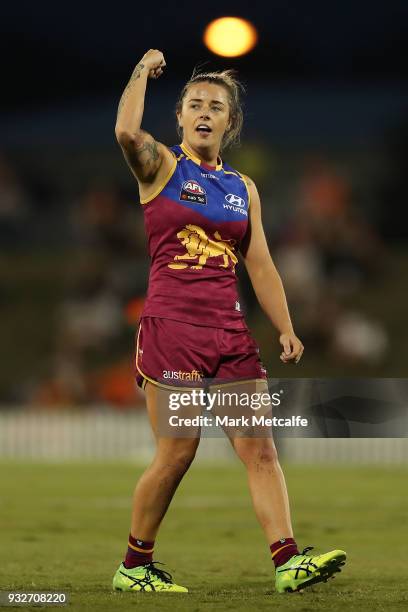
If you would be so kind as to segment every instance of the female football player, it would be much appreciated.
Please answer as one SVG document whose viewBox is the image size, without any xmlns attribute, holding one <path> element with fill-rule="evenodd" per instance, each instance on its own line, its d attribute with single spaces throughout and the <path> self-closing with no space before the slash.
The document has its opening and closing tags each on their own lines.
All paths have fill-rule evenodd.
<svg viewBox="0 0 408 612">
<path fill-rule="evenodd" d="M 304 349 L 293 329 L 281 280 L 270 255 L 262 224 L 260 199 L 254 182 L 219 158 L 224 148 L 238 141 L 243 120 L 240 98 L 240 84 L 231 70 L 194 74 L 182 90 L 176 106 L 176 120 L 182 143 L 169 148 L 141 128 L 147 80 L 159 78 L 166 65 L 163 54 L 152 48 L 142 58 L 134 70 L 119 103 L 115 133 L 129 167 L 138 182 L 151 262 L 148 292 L 137 335 L 136 352 L 136 379 L 146 394 L 147 409 L 156 441 L 156 455 L 135 487 L 127 554 L 114 576 L 113 589 L 124 591 L 188 592 L 186 588 L 174 583 L 170 574 L 157 567 L 153 559 L 154 544 L 161 523 L 177 487 L 192 461 L 199 443 L 199 429 L 192 435 L 170 435 L 159 425 L 166 408 L 161 400 L 163 392 L 199 388 L 205 378 L 230 384 L 244 381 L 267 385 L 267 374 L 259 358 L 258 348 L 249 331 L 240 307 L 235 272 L 238 251 L 243 260 L 259 303 L 279 335 L 282 361 L 298 363 Z M 272 436 L 236 435 L 229 431 L 231 444 L 247 470 L 249 487 L 256 515 L 263 530 L 275 565 L 275 584 L 278 592 L 294 591 L 324 580 L 340 569 L 347 555 L 338 549 L 315 557 L 299 552 L 292 530 L 287 490 Z"/>
</svg>

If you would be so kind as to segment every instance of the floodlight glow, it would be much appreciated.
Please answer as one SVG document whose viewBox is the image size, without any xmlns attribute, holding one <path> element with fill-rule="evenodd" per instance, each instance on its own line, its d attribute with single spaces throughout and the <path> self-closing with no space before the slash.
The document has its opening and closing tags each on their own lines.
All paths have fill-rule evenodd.
<svg viewBox="0 0 408 612">
<path fill-rule="evenodd" d="M 252 50 L 256 43 L 258 38 L 257 32 L 253 24 L 244 19 L 236 17 L 224 17 L 212 21 L 206 28 L 204 34 L 204 43 L 215 54 L 226 57 L 236 57 L 247 53 Z"/>
</svg>

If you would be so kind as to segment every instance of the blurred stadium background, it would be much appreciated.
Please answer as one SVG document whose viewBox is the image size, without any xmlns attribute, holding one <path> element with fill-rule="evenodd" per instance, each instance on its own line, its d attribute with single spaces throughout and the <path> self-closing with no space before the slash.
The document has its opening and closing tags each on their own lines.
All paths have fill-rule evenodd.
<svg viewBox="0 0 408 612">
<path fill-rule="evenodd" d="M 168 66 L 162 79 L 149 81 L 144 126 L 166 145 L 177 143 L 173 108 L 179 91 L 198 63 L 208 68 L 236 67 L 246 87 L 243 145 L 224 154 L 229 163 L 254 178 L 261 195 L 264 224 L 272 254 L 283 279 L 295 326 L 307 349 L 297 369 L 281 365 L 275 332 L 259 308 L 242 265 L 238 269 L 243 305 L 270 377 L 406 377 L 408 349 L 406 276 L 408 265 L 405 212 L 407 196 L 408 89 L 406 59 L 408 55 L 408 5 L 401 1 L 376 4 L 365 2 L 322 3 L 278 2 L 252 7 L 242 2 L 205 2 L 205 10 L 174 10 L 174 4 L 161 4 L 156 13 L 142 6 L 127 9 L 74 2 L 57 7 L 49 2 L 8 4 L 0 24 L 4 90 L 0 123 L 0 296 L 1 320 L 0 417 L 0 457 L 119 457 L 134 441 L 130 456 L 142 460 L 152 450 L 143 415 L 143 396 L 133 383 L 132 364 L 134 335 L 146 291 L 149 265 L 137 188 L 113 135 L 117 104 L 133 69 L 147 48 L 163 50 Z M 201 40 L 205 26 L 214 18 L 234 14 L 252 21 L 260 37 L 253 52 L 238 58 L 221 58 L 208 51 Z M 356 460 L 383 459 L 389 452 L 396 461 L 407 461 L 406 446 L 394 456 L 395 440 L 384 450 L 353 455 Z M 319 440 L 309 458 L 326 460 L 335 442 Z M 340 444 L 334 460 L 352 456 Z M 208 441 L 210 454 L 225 453 Z M 128 435 L 132 430 L 140 432 L 137 440 Z"/>
</svg>

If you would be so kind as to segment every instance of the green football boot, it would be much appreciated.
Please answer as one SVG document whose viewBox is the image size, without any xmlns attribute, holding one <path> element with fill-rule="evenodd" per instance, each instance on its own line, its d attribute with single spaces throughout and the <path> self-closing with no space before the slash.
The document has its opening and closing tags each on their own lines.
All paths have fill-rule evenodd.
<svg viewBox="0 0 408 612">
<path fill-rule="evenodd" d="M 121 563 L 113 578 L 113 590 L 120 591 L 168 592 L 175 592 L 182 593 L 189 592 L 187 588 L 175 584 L 172 580 L 172 576 L 167 572 L 156 567 L 157 562 L 151 562 L 147 564 L 128 569 Z"/>
<path fill-rule="evenodd" d="M 306 553 L 314 547 L 306 547 L 301 554 L 295 555 L 283 565 L 275 569 L 275 584 L 277 592 L 281 593 L 299 591 L 309 586 L 323 581 L 326 582 L 330 576 L 334 578 L 333 574 L 341 571 L 340 567 L 344 565 L 347 556 L 345 552 L 341 550 L 335 550 L 316 556 L 307 556 Z"/>
</svg>

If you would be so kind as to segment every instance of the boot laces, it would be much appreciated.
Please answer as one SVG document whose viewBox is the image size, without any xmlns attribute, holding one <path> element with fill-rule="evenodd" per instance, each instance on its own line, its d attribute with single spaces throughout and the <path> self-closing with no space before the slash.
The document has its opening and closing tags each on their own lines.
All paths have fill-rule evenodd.
<svg viewBox="0 0 408 612">
<path fill-rule="evenodd" d="M 155 566 L 158 564 L 165 565 L 162 563 L 157 561 L 153 561 L 145 565 L 145 567 L 150 577 L 158 578 L 160 580 L 166 583 L 173 583 L 172 577 L 170 573 Z"/>
<path fill-rule="evenodd" d="M 303 549 L 302 553 L 299 554 L 303 555 L 306 555 L 308 551 L 313 549 L 314 547 L 312 546 L 308 546 Z"/>
</svg>

